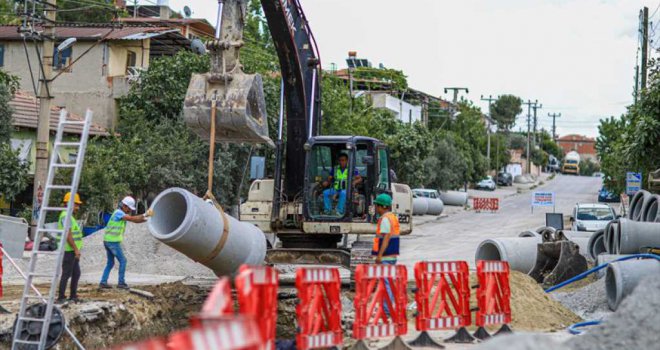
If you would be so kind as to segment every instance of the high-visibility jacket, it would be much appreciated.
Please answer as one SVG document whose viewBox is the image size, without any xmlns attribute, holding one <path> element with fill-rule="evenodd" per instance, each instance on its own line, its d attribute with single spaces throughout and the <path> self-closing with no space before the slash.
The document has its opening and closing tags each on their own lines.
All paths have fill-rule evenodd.
<svg viewBox="0 0 660 350">
<path fill-rule="evenodd" d="M 338 167 L 335 171 L 334 178 L 334 189 L 337 190 L 344 190 L 347 188 L 348 174 L 348 167 L 342 170 L 342 169 Z"/>
<path fill-rule="evenodd" d="M 123 242 L 123 236 L 125 229 L 126 225 L 126 221 L 120 219 L 118 220 L 116 219 L 116 215 L 119 210 L 118 208 L 112 215 L 105 229 L 104 242 Z"/>
<path fill-rule="evenodd" d="M 72 215 L 71 220 L 70 228 L 73 237 L 74 243 L 79 251 L 83 245 L 83 234 L 81 229 L 78 224 L 76 219 Z M 65 232 L 55 238 L 57 239 L 58 247 L 62 239 L 66 242 L 65 251 L 70 252 L 75 250 L 70 246 L 66 239 L 69 234 Z M 58 229 L 64 229 L 64 222 L 66 215 L 66 211 L 62 211 L 59 216 L 58 223 Z"/>
<path fill-rule="evenodd" d="M 371 254 L 377 256 L 379 253 L 382 246 L 382 243 L 388 233 L 381 233 L 381 224 L 383 219 L 387 218 L 390 223 L 390 234 L 391 234 L 388 245 L 383 255 L 384 257 L 389 256 L 399 256 L 399 243 L 400 225 L 397 217 L 393 212 L 388 212 L 383 215 L 377 222 L 376 236 L 374 239 Z"/>
</svg>

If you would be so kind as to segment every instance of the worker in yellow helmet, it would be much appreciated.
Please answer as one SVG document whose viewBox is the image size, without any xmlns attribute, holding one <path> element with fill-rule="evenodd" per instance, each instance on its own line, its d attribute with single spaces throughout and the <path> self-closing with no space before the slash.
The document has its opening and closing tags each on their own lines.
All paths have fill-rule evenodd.
<svg viewBox="0 0 660 350">
<path fill-rule="evenodd" d="M 78 282 L 81 276 L 80 263 L 81 251 L 83 244 L 83 233 L 74 216 L 72 215 L 70 219 L 70 228 L 65 237 L 65 252 L 62 264 L 62 273 L 60 281 L 57 303 L 64 303 L 66 299 L 65 294 L 68 281 L 71 278 L 71 284 L 69 300 L 75 302 L 80 302 L 77 293 Z M 79 210 L 82 202 L 78 193 L 76 193 L 74 199 L 73 214 L 76 214 Z M 59 216 L 58 223 L 58 229 L 63 229 L 65 220 L 67 215 L 66 211 L 62 211 Z M 71 198 L 71 193 L 67 192 L 63 198 L 62 202 L 66 206 Z M 61 244 L 61 238 L 65 233 L 61 233 L 55 237 L 59 244 Z"/>
</svg>

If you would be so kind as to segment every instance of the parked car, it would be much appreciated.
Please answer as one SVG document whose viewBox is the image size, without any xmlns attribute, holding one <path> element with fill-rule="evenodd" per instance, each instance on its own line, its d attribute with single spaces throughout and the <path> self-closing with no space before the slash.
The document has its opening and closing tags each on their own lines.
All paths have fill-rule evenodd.
<svg viewBox="0 0 660 350">
<path fill-rule="evenodd" d="M 476 189 L 483 189 L 493 191 L 497 188 L 495 182 L 491 176 L 487 176 L 486 178 L 478 182 L 476 186 Z"/>
<path fill-rule="evenodd" d="M 613 202 L 617 203 L 620 202 L 620 195 L 614 193 L 610 191 L 604 186 L 600 189 L 598 196 L 598 202 Z"/>
<path fill-rule="evenodd" d="M 574 207 L 572 215 L 570 219 L 571 223 L 571 230 L 576 231 L 588 231 L 593 232 L 602 229 L 604 229 L 608 222 L 615 219 L 616 215 L 613 209 L 609 206 L 605 204 L 595 203 L 584 203 L 582 204 L 578 204 Z"/>
<path fill-rule="evenodd" d="M 500 172 L 499 174 L 498 172 L 496 179 L 497 185 L 506 186 L 512 186 L 513 182 L 513 178 L 512 174 L 505 172 Z"/>
</svg>

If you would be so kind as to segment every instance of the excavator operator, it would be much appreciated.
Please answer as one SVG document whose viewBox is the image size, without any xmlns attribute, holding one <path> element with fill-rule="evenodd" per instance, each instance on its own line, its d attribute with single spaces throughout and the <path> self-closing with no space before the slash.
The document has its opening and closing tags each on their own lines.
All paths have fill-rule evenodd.
<svg viewBox="0 0 660 350">
<path fill-rule="evenodd" d="M 343 216 L 346 198 L 346 193 L 348 178 L 348 156 L 344 153 L 340 153 L 338 160 L 338 167 L 331 169 L 330 175 L 327 180 L 323 182 L 323 187 L 328 189 L 323 191 L 324 203 L 324 213 L 327 215 L 332 215 L 332 202 L 338 200 L 336 208 L 336 212 L 338 216 Z M 362 178 L 359 174 L 357 169 L 354 171 L 352 185 L 355 186 L 362 182 Z"/>
</svg>

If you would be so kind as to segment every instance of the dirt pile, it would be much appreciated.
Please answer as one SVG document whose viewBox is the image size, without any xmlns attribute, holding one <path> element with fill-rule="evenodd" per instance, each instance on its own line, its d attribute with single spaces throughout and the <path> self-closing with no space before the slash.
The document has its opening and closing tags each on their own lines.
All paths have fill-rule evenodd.
<svg viewBox="0 0 660 350">
<path fill-rule="evenodd" d="M 590 320 L 595 319 L 601 319 L 612 314 L 607 305 L 607 298 L 605 290 L 605 279 L 602 278 L 579 289 L 566 292 L 554 292 L 550 294 L 553 298 L 582 318 Z"/>
<path fill-rule="evenodd" d="M 86 348 L 96 349 L 157 336 L 164 336 L 176 330 L 187 327 L 189 317 L 200 310 L 208 292 L 197 287 L 184 285 L 179 282 L 155 287 L 148 286 L 143 289 L 155 295 L 153 299 L 114 289 L 101 291 L 92 286 L 85 286 L 80 289 L 80 295 L 85 301 L 79 304 L 66 304 L 61 307 L 69 326 Z M 6 348 L 10 344 L 14 319 L 19 306 L 19 297 L 23 289 L 18 286 L 12 286 L 4 289 L 3 304 L 12 314 L 0 314 L 0 348 Z M 64 336 L 59 344 L 61 349 L 71 349 L 75 348 L 68 336 Z"/>
<path fill-rule="evenodd" d="M 584 335 L 571 339 L 568 343 L 572 349 L 577 350 L 599 349 L 604 350 L 633 349 L 649 349 L 658 348 L 658 342 L 660 331 L 660 284 L 658 276 L 650 276 L 639 284 L 632 294 L 623 301 L 618 310 L 600 325 L 589 328 Z"/>
<path fill-rule="evenodd" d="M 170 276 L 215 277 L 211 270 L 204 266 L 195 262 L 186 256 L 153 238 L 149 231 L 146 224 L 136 224 L 128 223 L 122 246 L 128 263 L 127 273 L 148 274 Z M 106 263 L 106 253 L 103 243 L 104 230 L 100 230 L 90 236 L 84 238 L 84 245 L 81 260 L 81 269 L 84 274 L 95 273 L 102 274 Z M 3 278 L 23 283 L 20 275 L 12 268 L 6 268 Z M 46 271 L 50 262 L 54 261 L 54 257 L 41 257 L 39 267 Z M 17 262 L 23 271 L 27 271 L 29 260 L 25 258 Z M 115 263 L 115 273 L 117 269 L 117 263 Z"/>
<path fill-rule="evenodd" d="M 536 281 L 527 275 L 513 270 L 510 275 L 511 301 L 512 317 L 513 321 L 511 325 L 514 330 L 547 331 L 553 331 L 563 329 L 574 323 L 581 321 L 580 317 L 575 314 L 566 308 L 547 294 Z"/>
</svg>

